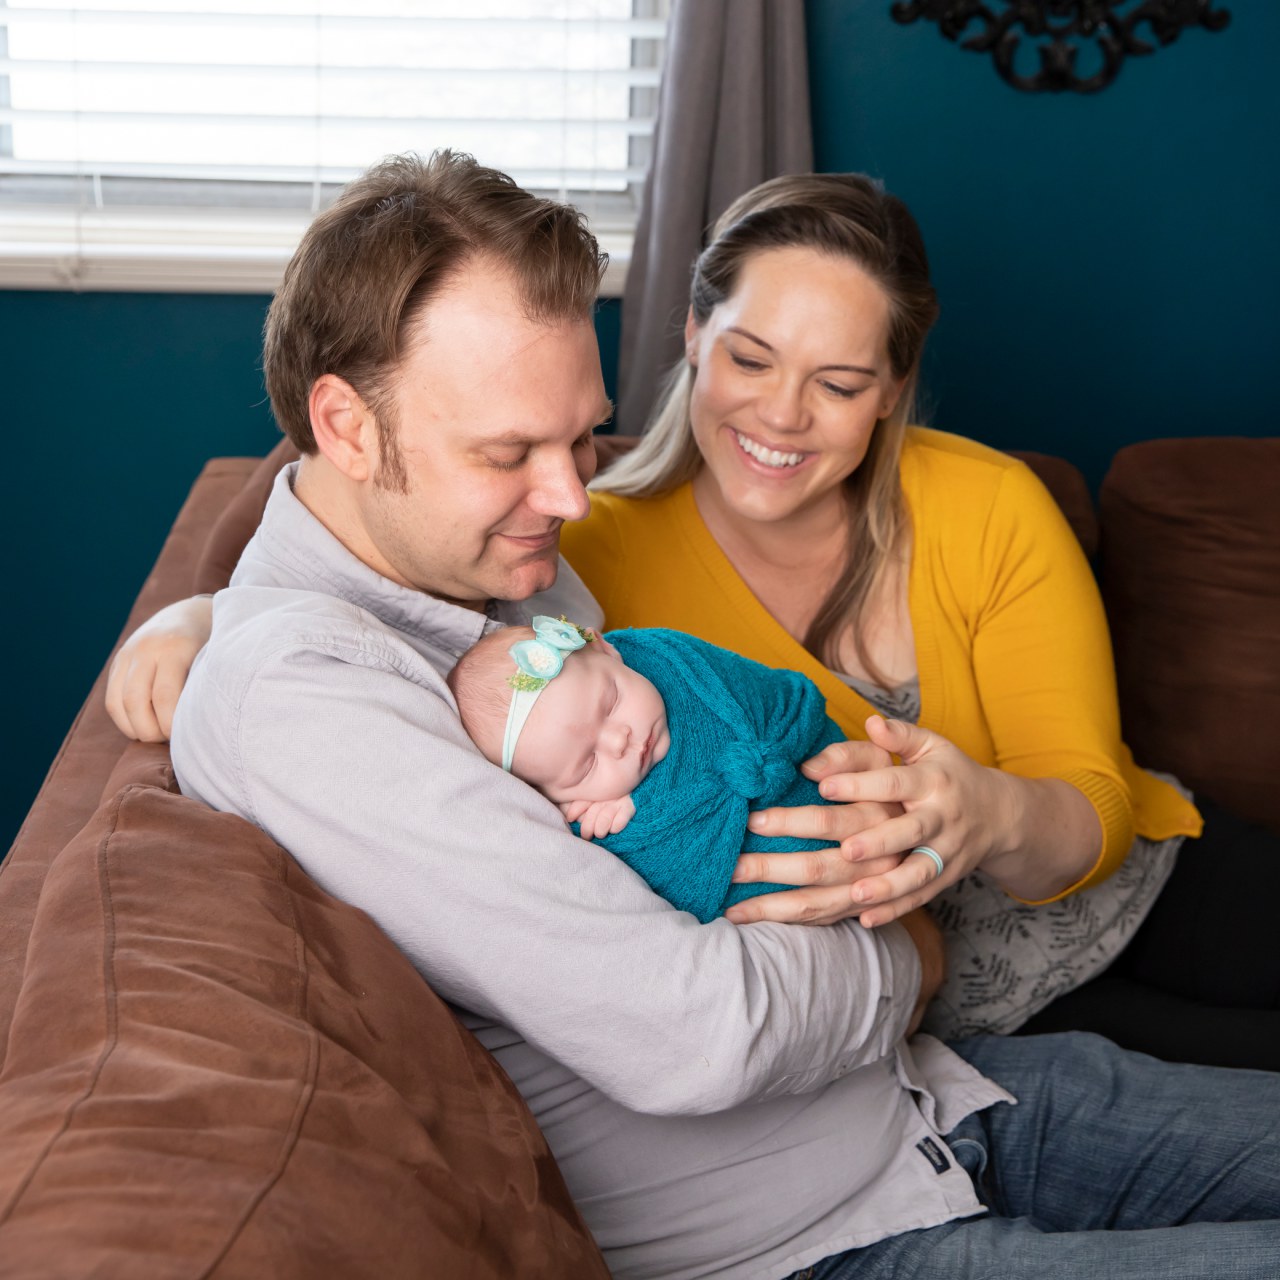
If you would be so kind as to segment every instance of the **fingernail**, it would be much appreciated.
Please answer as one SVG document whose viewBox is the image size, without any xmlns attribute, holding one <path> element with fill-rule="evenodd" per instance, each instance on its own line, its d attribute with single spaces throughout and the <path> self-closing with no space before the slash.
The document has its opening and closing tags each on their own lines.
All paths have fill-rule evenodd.
<svg viewBox="0 0 1280 1280">
<path fill-rule="evenodd" d="M 861 886 L 855 886 L 851 894 L 853 901 L 860 903 L 864 903 L 868 901 L 871 895 L 865 887 Z"/>
<path fill-rule="evenodd" d="M 831 798 L 835 791 L 835 785 L 829 780 L 824 780 L 819 785 L 819 792 L 825 798 Z"/>
<path fill-rule="evenodd" d="M 766 816 L 763 812 L 756 812 L 749 815 L 747 824 L 749 830 L 757 832 L 765 830 L 768 824 L 768 820 Z"/>
</svg>

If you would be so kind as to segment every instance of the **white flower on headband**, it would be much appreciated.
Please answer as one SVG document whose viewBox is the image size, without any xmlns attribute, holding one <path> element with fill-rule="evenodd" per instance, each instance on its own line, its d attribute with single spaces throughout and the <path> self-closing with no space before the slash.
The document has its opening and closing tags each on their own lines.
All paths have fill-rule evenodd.
<svg viewBox="0 0 1280 1280">
<path fill-rule="evenodd" d="M 560 673 L 566 655 L 584 647 L 593 637 L 582 628 L 564 618 L 555 619 L 544 614 L 533 617 L 531 624 L 536 638 L 518 642 L 509 649 L 519 671 L 507 679 L 512 688 L 531 692 L 540 691 L 550 680 Z"/>
<path fill-rule="evenodd" d="M 545 615 L 537 615 L 531 621 L 536 638 L 515 643 L 509 651 L 519 669 L 506 680 L 513 690 L 504 733 L 502 752 L 502 769 L 510 772 L 518 738 L 536 701 L 545 687 L 562 669 L 565 656 L 594 640 L 592 633 L 561 616 L 558 620 Z"/>
</svg>

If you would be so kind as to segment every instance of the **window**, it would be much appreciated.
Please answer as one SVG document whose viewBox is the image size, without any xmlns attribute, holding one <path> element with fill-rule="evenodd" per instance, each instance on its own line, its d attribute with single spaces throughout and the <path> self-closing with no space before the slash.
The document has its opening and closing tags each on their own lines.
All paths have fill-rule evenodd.
<svg viewBox="0 0 1280 1280">
<path fill-rule="evenodd" d="M 450 146 L 470 151 L 531 189 L 573 202 L 585 210 L 604 246 L 624 264 L 648 158 L 668 0 L 146 0 L 145 8 L 95 0 L 69 7 L 52 0 L 0 0 L 0 286 L 270 291 L 307 222 L 352 176 L 386 153 Z M 617 269 L 605 290 L 618 291 Z"/>
</svg>

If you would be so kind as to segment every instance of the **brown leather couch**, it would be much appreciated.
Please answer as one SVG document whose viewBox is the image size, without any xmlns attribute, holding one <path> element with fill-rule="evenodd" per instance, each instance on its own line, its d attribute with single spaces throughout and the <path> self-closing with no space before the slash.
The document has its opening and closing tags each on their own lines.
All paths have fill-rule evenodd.
<svg viewBox="0 0 1280 1280">
<path fill-rule="evenodd" d="M 165 748 L 124 742 L 102 707 L 104 673 L 79 714 L 0 873 L 0 1277 L 493 1277 L 595 1278 L 607 1274 L 537 1127 L 510 1082 L 363 913 L 322 893 L 283 850 L 247 824 L 178 795 Z M 1062 460 L 1024 453 L 1057 497 L 1098 568 L 1114 633 L 1126 736 L 1141 763 L 1176 771 L 1186 782 L 1280 832 L 1280 439 L 1152 440 L 1117 454 L 1095 510 L 1080 474 Z M 168 601 L 224 585 L 284 451 L 267 460 L 214 458 L 200 475 L 129 618 L 124 634 Z"/>
</svg>

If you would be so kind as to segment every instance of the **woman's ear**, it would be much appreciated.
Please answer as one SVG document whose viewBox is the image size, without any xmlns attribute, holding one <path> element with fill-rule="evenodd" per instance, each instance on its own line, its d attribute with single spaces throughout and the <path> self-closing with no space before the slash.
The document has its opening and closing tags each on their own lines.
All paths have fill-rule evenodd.
<svg viewBox="0 0 1280 1280">
<path fill-rule="evenodd" d="M 685 339 L 685 351 L 687 362 L 693 367 L 697 367 L 696 355 L 700 330 L 696 322 L 692 307 L 687 312 L 684 335 Z"/>
<path fill-rule="evenodd" d="M 341 473 L 353 481 L 365 481 L 372 475 L 377 458 L 377 442 L 376 423 L 373 415 L 351 384 L 336 375 L 324 374 L 313 383 L 309 399 L 310 422 L 318 451 Z"/>
<path fill-rule="evenodd" d="M 905 388 L 906 378 L 893 380 L 885 390 L 878 416 L 878 420 L 885 420 L 893 414 Z"/>
</svg>

